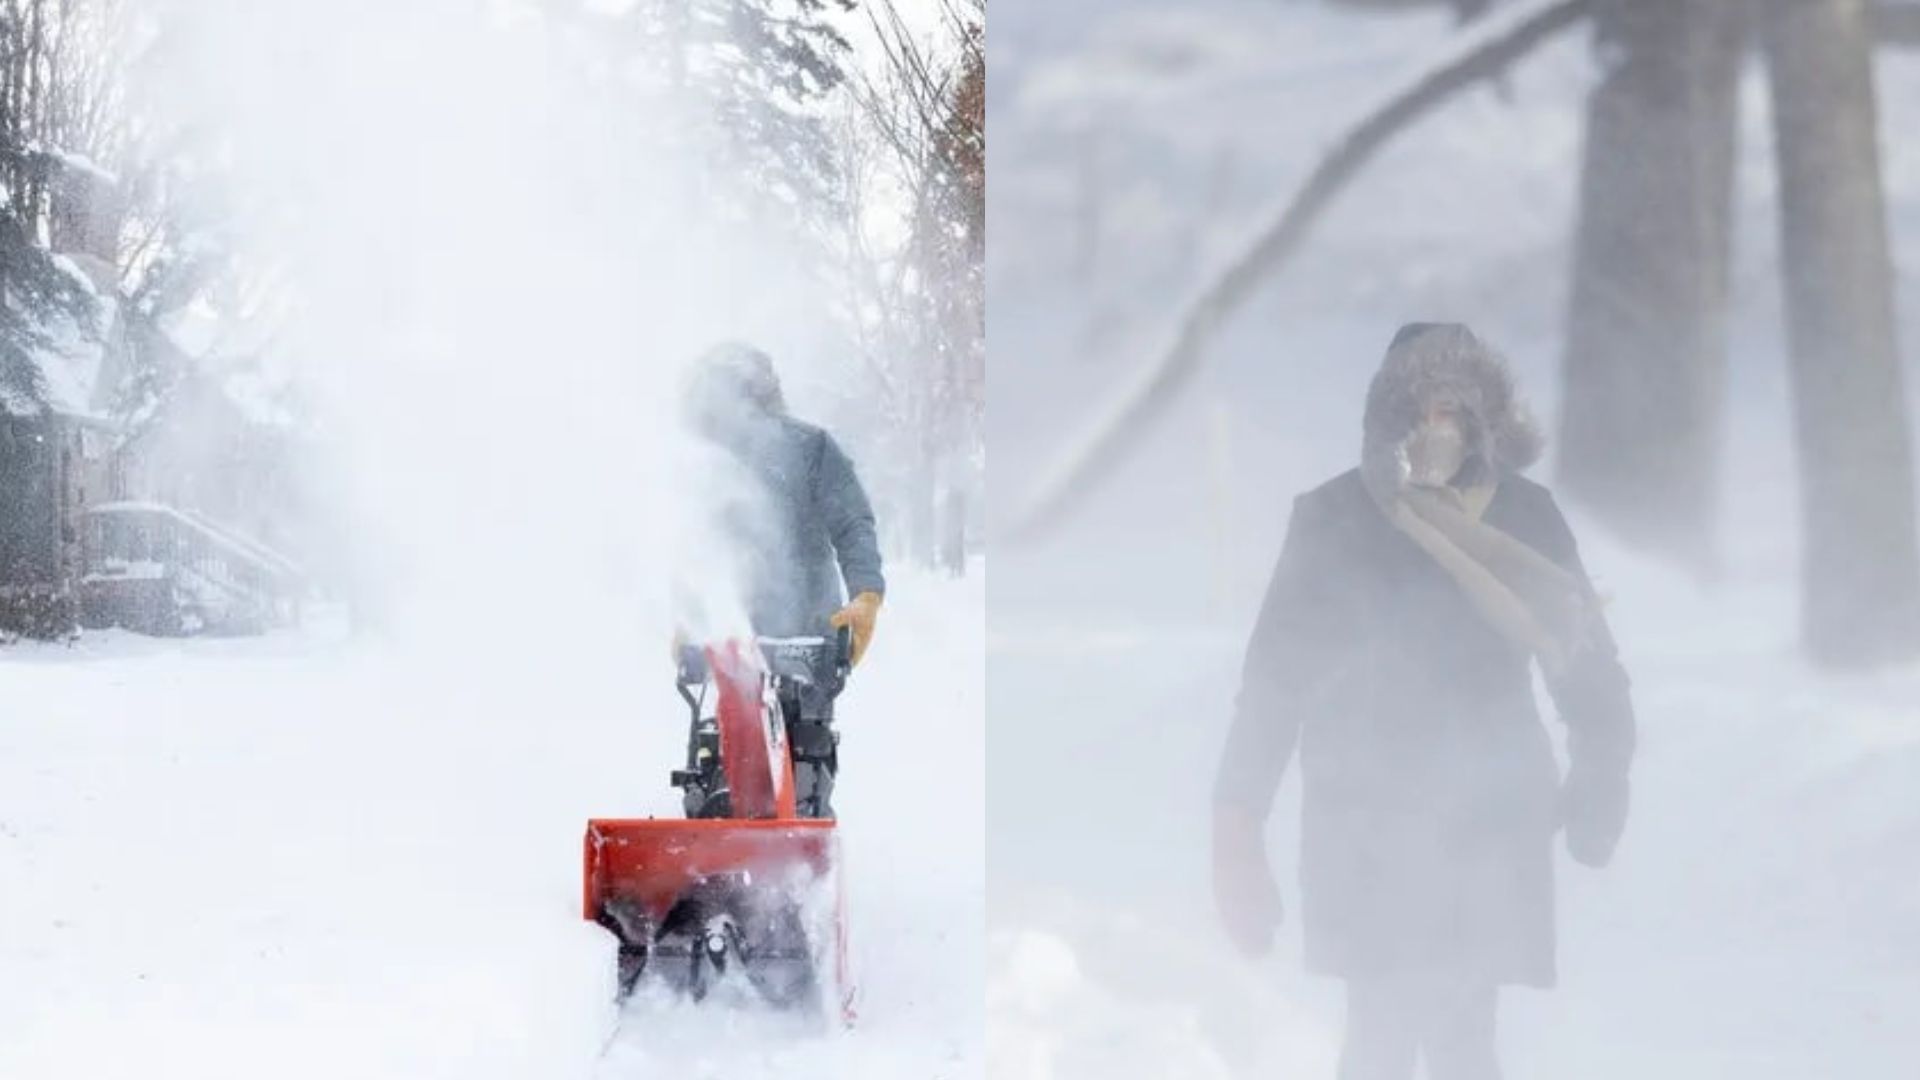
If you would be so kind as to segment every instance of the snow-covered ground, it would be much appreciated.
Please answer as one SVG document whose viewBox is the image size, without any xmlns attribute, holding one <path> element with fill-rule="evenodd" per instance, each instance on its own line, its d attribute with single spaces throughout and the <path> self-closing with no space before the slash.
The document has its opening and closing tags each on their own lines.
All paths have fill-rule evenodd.
<svg viewBox="0 0 1920 1080">
<path fill-rule="evenodd" d="M 843 699 L 842 813 L 861 1001 L 859 1024 L 844 1034 L 801 1030 L 763 1014 L 638 1002 L 618 1019 L 611 1004 L 612 938 L 578 918 L 580 835 L 586 817 L 676 812 L 666 781 L 685 736 L 663 644 L 625 632 L 354 638 L 325 626 L 253 640 L 164 642 L 116 633 L 89 635 L 74 646 L 18 645 L 0 650 L 6 706 L 0 745 L 0 1076 L 22 1080 L 299 1077 L 338 1078 L 901 1077 L 975 1077 L 983 1062 L 982 569 L 961 582 L 898 574 L 873 652 Z"/>
<path fill-rule="evenodd" d="M 1074 521 L 1039 544 L 997 550 L 989 632 L 989 1073 L 1010 1080 L 1331 1076 L 1342 1017 L 1341 986 L 1301 972 L 1298 920 L 1290 919 L 1275 957 L 1255 965 L 1230 953 L 1209 893 L 1208 798 L 1246 635 L 1277 551 L 1291 496 L 1354 464 L 1363 390 L 1398 322 L 1462 318 L 1508 351 L 1542 417 L 1554 418 L 1584 93 L 1595 77 L 1585 34 L 1557 40 L 1501 84 L 1471 91 L 1390 148 L 1334 206 L 1294 263 L 1225 328 L 1204 372 Z M 1764 79 L 1748 71 L 1742 136 L 1725 541 L 1717 582 L 1695 582 L 1622 550 L 1577 504 L 1568 506 L 1634 674 L 1642 734 L 1633 819 L 1616 864 L 1598 874 L 1564 861 L 1560 877 L 1560 989 L 1506 994 L 1500 1041 L 1512 1078 L 1899 1078 L 1920 1073 L 1920 667 L 1842 679 L 1811 671 L 1797 655 L 1795 581 L 1797 548 Z M 997 475 L 995 508 L 1003 513 L 1110 389 L 1135 370 L 1207 270 L 1301 180 L 1335 135 L 1388 85 L 1438 52 L 1451 28 L 1444 14 L 1362 15 L 1317 2 L 1068 0 L 1002 11 L 990 44 L 994 162 L 989 293 L 996 363 L 991 438 L 997 461 L 1026 463 Z M 1920 56 L 1889 52 L 1880 71 L 1883 137 L 1911 390 L 1920 384 L 1920 163 L 1914 140 L 1895 137 L 1920 125 Z M 1297 912 L 1297 776 L 1290 776 L 1268 837 L 1284 894 Z"/>
<path fill-rule="evenodd" d="M 183 335 L 220 353 L 264 339 L 261 378 L 296 387 L 305 455 L 286 479 L 310 505 L 286 528 L 315 576 L 362 599 L 387 632 L 360 638 L 323 627 L 248 641 L 161 642 L 114 634 L 0 651 L 0 1079 L 231 1078 L 939 1077 L 977 1075 L 984 1061 L 983 570 L 958 583 L 897 571 L 876 644 L 843 700 L 841 811 L 861 1020 L 850 1034 L 795 1033 L 758 1016 L 667 1008 L 629 1010 L 612 1042 L 612 940 L 579 918 L 581 833 L 589 816 L 678 813 L 668 771 L 683 761 L 685 713 L 671 686 L 669 573 L 703 602 L 733 568 L 728 539 L 692 528 L 729 482 L 681 446 L 686 366 L 720 340 L 750 341 L 771 353 L 795 415 L 830 427 L 880 498 L 888 463 L 869 451 L 878 419 L 810 224 L 749 194 L 773 179 L 740 171 L 710 102 L 644 76 L 679 62 L 632 33 L 535 16 L 527 4 L 156 1 L 141 6 L 141 51 L 124 88 L 192 194 L 180 246 L 234 271 Z"/>
<path fill-rule="evenodd" d="M 1756 590 L 1731 601 L 1602 548 L 1589 553 L 1615 595 L 1614 618 L 1635 678 L 1643 737 L 1630 835 L 1615 865 L 1601 874 L 1562 862 L 1560 989 L 1508 994 L 1502 1042 L 1514 1077 L 1823 1077 L 1898 1080 L 1920 1063 L 1920 1035 L 1910 1023 L 1920 999 L 1920 668 L 1837 681 L 1810 672 L 1794 653 L 1790 595 Z M 1155 630 L 1087 637 L 994 619 L 992 635 L 992 889 L 989 990 L 992 1076 L 1010 1078 L 1330 1076 L 1341 1016 L 1339 985 L 1301 973 L 1297 922 L 1288 925 L 1277 958 L 1256 966 L 1237 959 L 1216 927 L 1208 887 L 1206 787 L 1225 733 L 1242 641 L 1224 633 Z M 1270 829 L 1270 848 L 1289 904 L 1297 902 L 1297 774 Z"/>
</svg>

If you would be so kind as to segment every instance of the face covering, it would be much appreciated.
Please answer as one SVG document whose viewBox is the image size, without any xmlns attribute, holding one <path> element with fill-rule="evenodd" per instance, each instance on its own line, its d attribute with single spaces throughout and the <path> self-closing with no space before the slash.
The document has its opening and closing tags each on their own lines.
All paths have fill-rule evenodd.
<svg viewBox="0 0 1920 1080">
<path fill-rule="evenodd" d="M 1409 482 L 1417 486 L 1445 487 L 1459 472 L 1466 459 L 1466 441 L 1464 432 L 1456 419 L 1446 419 L 1424 422 L 1408 437 L 1403 445 L 1409 472 Z"/>
</svg>

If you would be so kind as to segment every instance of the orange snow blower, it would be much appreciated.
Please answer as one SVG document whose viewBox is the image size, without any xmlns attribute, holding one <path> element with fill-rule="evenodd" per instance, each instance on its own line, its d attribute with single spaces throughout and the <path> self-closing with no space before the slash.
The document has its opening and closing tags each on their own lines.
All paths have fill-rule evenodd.
<svg viewBox="0 0 1920 1080">
<path fill-rule="evenodd" d="M 831 702 L 849 671 L 845 634 L 835 639 L 799 638 L 681 648 L 675 686 L 692 713 L 686 767 L 672 773 L 672 783 L 683 790 L 686 819 L 594 819 L 588 823 L 584 847 L 583 914 L 616 936 L 619 994 L 628 997 L 644 978 L 659 980 L 697 1000 L 737 974 L 766 1002 L 781 1009 L 831 1009 L 836 1003 L 844 1021 L 852 1019 L 852 989 L 846 968 L 844 905 L 834 820 L 799 816 L 790 729 L 815 702 Z"/>
</svg>

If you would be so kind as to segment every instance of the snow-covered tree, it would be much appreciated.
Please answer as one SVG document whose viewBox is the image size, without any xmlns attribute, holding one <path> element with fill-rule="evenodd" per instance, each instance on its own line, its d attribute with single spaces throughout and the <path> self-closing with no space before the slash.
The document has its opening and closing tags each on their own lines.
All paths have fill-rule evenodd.
<svg viewBox="0 0 1920 1080">
<path fill-rule="evenodd" d="M 859 192 L 844 248 L 849 313 L 885 404 L 896 460 L 907 463 L 896 481 L 896 500 L 904 518 L 906 547 L 915 558 L 961 570 L 967 546 L 966 532 L 984 464 L 985 352 L 985 111 L 984 4 L 977 0 L 942 0 L 935 34 L 919 33 L 890 0 L 869 9 L 879 62 L 857 85 L 856 114 L 844 147 Z M 896 241 L 874 241 L 865 218 L 882 199 L 900 206 Z"/>
<path fill-rule="evenodd" d="M 844 180 L 837 168 L 824 101 L 846 83 L 850 46 L 840 26 L 856 6 L 855 0 L 641 0 L 612 15 L 573 0 L 553 0 L 547 10 L 568 20 L 587 20 L 601 48 L 615 55 L 620 72 L 671 91 L 677 102 L 698 102 L 697 114 L 708 123 L 698 133 L 709 152 L 718 152 L 709 170 L 722 189 L 749 196 L 739 208 L 745 217 L 798 210 L 817 221 L 835 216 L 844 204 Z"/>
<path fill-rule="evenodd" d="M 88 223 L 84 206 L 106 182 L 89 153 L 110 137 L 105 105 L 90 93 L 96 82 L 91 65 L 106 5 L 83 0 L 0 0 L 0 239 L 0 388 L 13 408 L 39 409 L 42 404 L 42 374 L 33 354 L 46 347 L 46 327 L 60 315 L 78 323 L 92 310 L 92 292 L 86 279 L 52 255 L 56 244 Z"/>
</svg>

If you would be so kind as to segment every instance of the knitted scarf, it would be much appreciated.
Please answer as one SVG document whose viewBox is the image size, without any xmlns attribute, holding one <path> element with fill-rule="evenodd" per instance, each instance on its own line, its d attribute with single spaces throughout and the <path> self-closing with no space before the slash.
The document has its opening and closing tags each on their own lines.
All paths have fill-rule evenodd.
<svg viewBox="0 0 1920 1080">
<path fill-rule="evenodd" d="M 1550 680 L 1565 671 L 1569 660 L 1590 643 L 1597 604 L 1587 584 L 1516 538 L 1482 520 L 1496 490 L 1497 479 L 1491 478 L 1465 489 L 1428 487 L 1407 483 L 1405 464 L 1396 458 L 1366 462 L 1362 471 L 1368 491 L 1390 523 L 1428 554 L 1458 585 L 1483 619 L 1510 641 L 1537 657 Z"/>
</svg>

